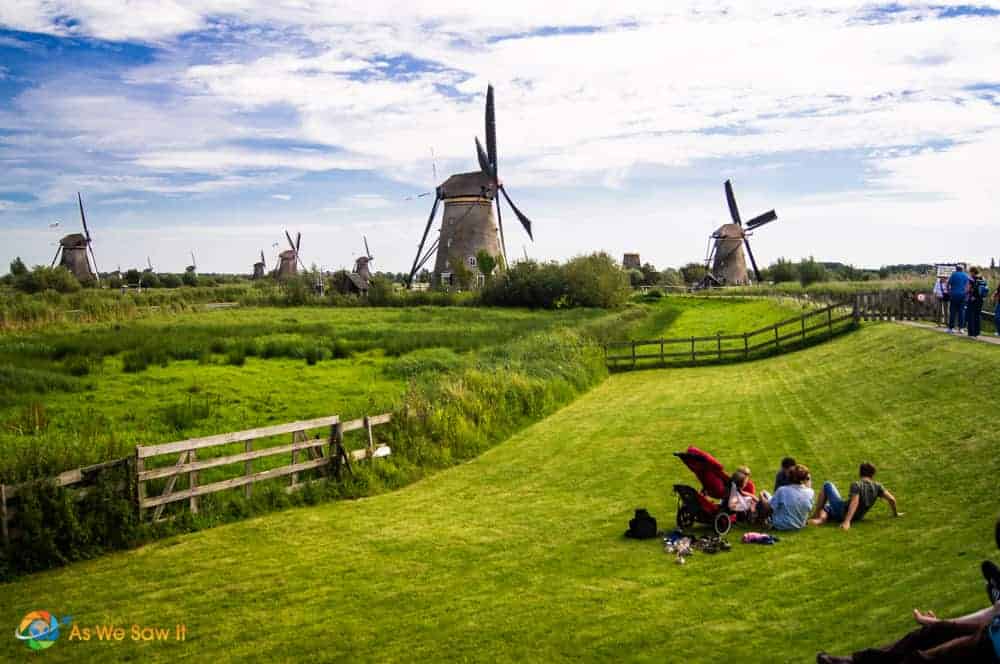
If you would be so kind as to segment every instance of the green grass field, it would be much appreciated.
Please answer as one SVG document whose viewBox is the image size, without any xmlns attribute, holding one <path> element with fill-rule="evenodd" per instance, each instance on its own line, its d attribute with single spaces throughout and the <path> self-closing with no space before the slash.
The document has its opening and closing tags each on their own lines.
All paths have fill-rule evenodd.
<svg viewBox="0 0 1000 664">
<path fill-rule="evenodd" d="M 459 355 L 536 332 L 580 324 L 606 315 L 604 311 L 583 309 L 555 312 L 459 307 L 390 308 L 306 308 L 250 308 L 156 316 L 129 322 L 58 326 L 36 331 L 0 334 L 0 481 L 17 482 L 31 473 L 42 476 L 128 454 L 136 446 L 335 414 L 347 419 L 382 411 L 404 392 L 411 369 L 428 366 L 428 355 L 447 364 Z M 148 369 L 126 372 L 125 365 L 136 358 L 148 360 Z M 81 363 L 88 372 L 81 377 L 72 374 Z M 312 365 L 306 363 L 310 353 L 318 360 Z"/>
<path fill-rule="evenodd" d="M 644 322 L 631 336 L 636 339 L 678 338 L 682 337 L 739 334 L 799 316 L 810 308 L 789 300 L 777 300 L 769 298 L 711 298 L 674 296 L 665 298 L 653 305 L 651 313 Z"/>
<path fill-rule="evenodd" d="M 801 352 L 739 365 L 633 372 L 615 375 L 569 406 L 473 460 L 387 495 L 292 510 L 171 539 L 0 586 L 0 624 L 12 626 L 34 608 L 72 617 L 79 626 L 113 623 L 127 627 L 187 625 L 186 642 L 70 642 L 66 636 L 40 656 L 10 638 L 0 641 L 0 658 L 18 662 L 42 657 L 51 662 L 160 661 L 520 661 L 584 660 L 808 662 L 820 648 L 840 653 L 882 641 L 911 627 L 910 610 L 917 605 L 947 615 L 981 607 L 985 600 L 977 564 L 996 552 L 991 541 L 999 470 L 993 426 L 1000 412 L 980 381 L 1000 370 L 999 349 L 904 326 L 877 324 Z M 878 478 L 896 494 L 905 517 L 893 520 L 882 505 L 848 533 L 830 527 L 786 535 L 775 547 L 735 544 L 731 553 L 696 555 L 682 568 L 653 541 L 637 542 L 621 538 L 633 508 L 644 505 L 669 528 L 676 508 L 670 485 L 696 480 L 670 453 L 692 444 L 711 450 L 730 467 L 746 462 L 766 487 L 781 457 L 790 453 L 811 467 L 817 484 L 828 477 L 845 487 L 864 458 L 879 466 Z"/>
</svg>

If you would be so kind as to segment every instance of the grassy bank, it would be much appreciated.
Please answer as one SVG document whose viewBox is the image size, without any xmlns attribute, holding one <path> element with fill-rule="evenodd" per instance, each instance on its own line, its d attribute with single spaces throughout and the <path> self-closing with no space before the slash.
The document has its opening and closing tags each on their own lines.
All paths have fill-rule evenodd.
<svg viewBox="0 0 1000 664">
<path fill-rule="evenodd" d="M 997 348 L 883 323 L 799 353 L 736 366 L 639 372 L 612 377 L 572 404 L 471 461 L 396 492 L 365 500 L 298 509 L 173 539 L 0 586 L 0 621 L 15 625 L 28 610 L 43 608 L 87 627 L 99 623 L 188 626 L 186 642 L 70 642 L 64 637 L 44 655 L 50 661 L 171 661 L 187 657 L 217 661 L 389 660 L 508 661 L 588 660 L 713 661 L 723 656 L 747 662 L 810 662 L 819 648 L 841 652 L 883 641 L 910 628 L 913 605 L 949 615 L 983 606 L 978 561 L 996 553 L 991 540 L 998 461 L 985 423 L 1000 417 L 1000 405 L 982 399 L 975 419 L 964 408 L 942 409 L 940 395 L 967 380 L 969 368 L 1000 370 Z M 746 462 L 765 486 L 783 454 L 792 454 L 811 467 L 816 480 L 835 479 L 843 488 L 864 458 L 880 467 L 878 478 L 896 493 L 906 517 L 894 521 L 882 505 L 848 533 L 830 527 L 786 535 L 774 548 L 735 544 L 733 551 L 713 557 L 698 554 L 681 568 L 655 542 L 626 541 L 620 536 L 635 506 L 645 506 L 668 527 L 676 507 L 669 486 L 695 479 L 670 453 L 691 444 L 708 448 L 730 467 Z M 12 662 L 27 656 L 23 645 L 9 638 L 0 649 Z"/>
</svg>

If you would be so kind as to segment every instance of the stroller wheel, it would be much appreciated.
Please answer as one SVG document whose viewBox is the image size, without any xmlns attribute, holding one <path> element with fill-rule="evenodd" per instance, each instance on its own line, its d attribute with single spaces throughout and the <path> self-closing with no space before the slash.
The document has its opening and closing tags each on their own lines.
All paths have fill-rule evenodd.
<svg viewBox="0 0 1000 664">
<path fill-rule="evenodd" d="M 729 513 L 724 512 L 719 512 L 714 519 L 714 528 L 718 535 L 725 535 L 730 531 L 732 524 Z"/>
<path fill-rule="evenodd" d="M 676 521 L 678 528 L 682 529 L 689 528 L 694 524 L 695 518 L 695 514 L 690 509 L 685 506 L 681 506 L 677 513 Z"/>
</svg>

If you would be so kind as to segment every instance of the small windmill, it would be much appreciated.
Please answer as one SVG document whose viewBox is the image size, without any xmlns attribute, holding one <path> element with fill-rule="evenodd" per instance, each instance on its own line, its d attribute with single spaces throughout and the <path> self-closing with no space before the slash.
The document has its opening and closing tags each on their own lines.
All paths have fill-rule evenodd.
<svg viewBox="0 0 1000 664">
<path fill-rule="evenodd" d="M 253 268 L 253 279 L 255 280 L 264 278 L 266 271 L 266 263 L 264 253 L 262 249 L 260 252 L 260 258 L 259 262 L 254 263 Z"/>
<path fill-rule="evenodd" d="M 352 289 L 362 295 L 367 295 L 370 283 L 371 274 L 369 265 L 375 260 L 370 251 L 366 236 L 363 236 L 365 250 L 365 254 L 356 259 L 353 272 L 348 275 Z"/>
<path fill-rule="evenodd" d="M 305 267 L 301 260 L 299 253 L 301 242 L 301 233 L 297 233 L 296 239 L 293 243 L 292 237 L 286 229 L 285 234 L 290 248 L 279 253 L 279 263 L 276 275 L 279 280 L 283 280 L 297 275 L 300 264 L 304 271 Z"/>
<path fill-rule="evenodd" d="M 195 275 L 197 274 L 197 268 L 195 256 L 192 250 L 190 253 L 192 260 L 192 264 L 186 267 L 185 272 Z"/>
<path fill-rule="evenodd" d="M 79 281 L 84 282 L 95 280 L 100 283 L 96 259 L 92 246 L 92 240 L 86 220 L 81 195 L 78 191 L 78 202 L 83 232 L 71 234 L 61 238 L 51 266 L 55 266 L 57 259 L 60 265 L 67 268 Z M 91 260 L 94 264 L 91 270 Z M 90 257 L 88 261 L 88 251 Z"/>
<path fill-rule="evenodd" d="M 705 263 L 716 282 L 729 285 L 747 284 L 749 281 L 743 248 L 749 257 L 754 274 L 754 282 L 760 283 L 761 279 L 759 270 L 750 246 L 749 238 L 753 231 L 777 219 L 776 211 L 771 210 L 753 218 L 744 224 L 741 219 L 733 191 L 731 181 L 727 180 L 724 186 L 732 223 L 725 224 L 716 230 L 710 237 L 710 249 Z"/>
<path fill-rule="evenodd" d="M 494 257 L 501 256 L 501 265 L 506 263 L 506 251 L 500 201 L 501 194 L 532 240 L 532 223 L 514 204 L 499 177 L 496 132 L 494 93 L 491 85 L 487 88 L 485 117 L 486 150 L 476 137 L 475 142 L 480 171 L 453 175 L 436 188 L 434 201 L 407 283 L 408 288 L 418 272 L 436 252 L 436 258 L 433 279 L 438 285 L 443 282 L 457 263 L 463 263 L 472 269 L 476 268 L 476 255 L 484 250 Z M 424 252 L 424 247 L 439 204 L 444 201 L 442 225 L 438 239 Z M 494 200 L 496 207 L 496 226 L 493 217 Z"/>
</svg>

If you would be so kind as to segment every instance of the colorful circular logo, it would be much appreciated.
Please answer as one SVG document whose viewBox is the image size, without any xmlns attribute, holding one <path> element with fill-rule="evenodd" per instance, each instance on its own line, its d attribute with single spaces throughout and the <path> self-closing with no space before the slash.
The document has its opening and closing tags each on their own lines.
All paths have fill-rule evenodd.
<svg viewBox="0 0 1000 664">
<path fill-rule="evenodd" d="M 33 650 L 42 650 L 51 647 L 59 637 L 59 623 L 56 617 L 45 611 L 32 611 L 25 615 L 15 633 L 16 638 L 26 642 L 27 647 Z"/>
</svg>

